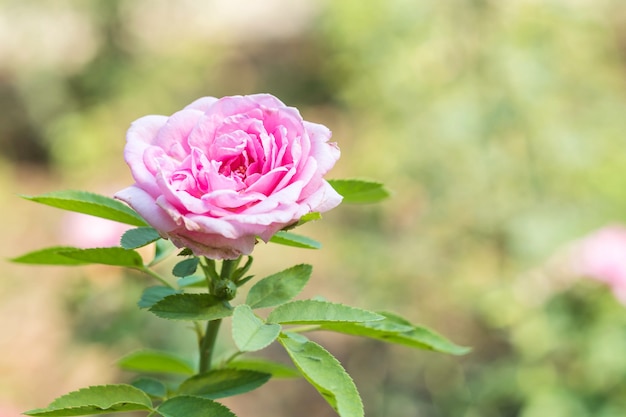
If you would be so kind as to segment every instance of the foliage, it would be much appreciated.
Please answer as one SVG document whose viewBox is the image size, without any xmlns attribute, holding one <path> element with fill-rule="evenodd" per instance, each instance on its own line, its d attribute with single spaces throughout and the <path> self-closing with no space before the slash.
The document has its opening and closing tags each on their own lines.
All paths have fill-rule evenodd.
<svg viewBox="0 0 626 417">
<path fill-rule="evenodd" d="M 246 275 L 252 264 L 252 257 L 241 266 L 242 259 L 222 261 L 218 273 L 216 261 L 205 257 L 196 257 L 184 250 L 178 254 L 185 258 L 174 265 L 170 274 L 178 279 L 178 287 L 146 265 L 136 249 L 161 239 L 157 232 L 145 225 L 125 232 L 121 239 L 121 247 L 94 248 L 86 249 L 56 247 L 40 250 L 12 259 L 22 263 L 63 265 L 102 264 L 130 268 L 145 272 L 164 285 L 147 287 L 137 304 L 161 318 L 193 322 L 198 337 L 199 363 L 197 367 L 189 361 L 167 352 L 149 349 L 133 352 L 119 360 L 118 365 L 123 369 L 151 374 L 141 376 L 132 384 L 93 386 L 57 398 L 48 407 L 25 412 L 33 416 L 69 416 L 134 411 L 142 411 L 167 417 L 195 415 L 202 416 L 235 416 L 227 408 L 213 400 L 244 393 L 256 389 L 278 374 L 294 374 L 290 370 L 268 361 L 253 362 L 249 370 L 244 362 L 232 362 L 239 355 L 260 351 L 277 341 L 283 346 L 301 376 L 310 382 L 341 417 L 358 417 L 364 415 L 364 408 L 355 384 L 336 358 L 322 347 L 306 338 L 303 333 L 318 330 L 341 332 L 419 348 L 455 354 L 465 353 L 466 349 L 455 345 L 425 328 L 414 326 L 402 318 L 389 314 L 383 315 L 357 308 L 321 300 L 293 300 L 305 286 L 312 272 L 311 265 L 300 264 L 258 280 L 249 290 L 244 304 L 231 305 L 238 288 L 254 277 Z M 135 217 L 120 208 L 114 200 L 95 194 L 70 192 L 27 198 L 34 201 L 72 211 L 124 221 Z M 346 200 L 360 203 L 378 201 L 388 194 L 381 185 L 359 180 L 346 180 L 337 185 Z M 221 320 L 232 316 L 232 339 L 237 350 L 221 364 L 212 363 L 212 357 Z M 180 280 L 194 275 L 200 268 L 208 291 L 200 293 L 186 292 L 195 285 L 180 285 Z M 303 240 L 282 239 L 274 243 L 300 247 Z M 265 319 L 259 316 L 254 310 L 273 307 Z M 182 381 L 169 378 L 171 374 L 185 377 Z M 155 244 L 155 259 L 163 249 Z M 201 330 L 200 322 L 206 322 L 206 332 Z"/>
</svg>

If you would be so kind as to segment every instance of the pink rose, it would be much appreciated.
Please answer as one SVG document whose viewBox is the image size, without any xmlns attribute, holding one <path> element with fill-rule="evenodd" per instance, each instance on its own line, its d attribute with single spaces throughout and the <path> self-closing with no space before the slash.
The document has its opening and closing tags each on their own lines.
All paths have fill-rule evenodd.
<svg viewBox="0 0 626 417">
<path fill-rule="evenodd" d="M 340 153 L 335 143 L 329 143 L 331 131 L 322 125 L 304 121 L 296 108 L 288 107 L 275 97 L 266 94 L 220 98 L 206 97 L 197 100 L 170 117 L 153 115 L 143 117 L 133 122 L 127 133 L 127 142 L 124 154 L 136 183 L 117 193 L 115 197 L 126 202 L 165 238 L 169 239 L 178 247 L 188 247 L 194 254 L 216 259 L 232 259 L 251 253 L 258 237 L 267 242 L 276 232 L 308 213 L 328 211 L 341 203 L 341 196 L 322 178 L 338 160 Z"/>
<path fill-rule="evenodd" d="M 626 304 L 626 228 L 619 225 L 604 227 L 583 239 L 576 245 L 574 251 L 575 261 L 575 269 L 577 274 L 596 279 L 605 283 L 610 286 L 614 294 L 621 302 Z"/>
</svg>

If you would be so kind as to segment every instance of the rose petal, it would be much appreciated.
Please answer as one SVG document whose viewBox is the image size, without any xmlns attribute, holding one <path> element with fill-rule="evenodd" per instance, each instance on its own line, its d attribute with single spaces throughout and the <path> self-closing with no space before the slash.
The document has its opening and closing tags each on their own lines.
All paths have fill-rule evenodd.
<svg viewBox="0 0 626 417">
<path fill-rule="evenodd" d="M 157 205 L 155 199 L 145 191 L 137 186 L 133 185 L 122 190 L 116 193 L 114 197 L 126 203 L 130 206 L 155 229 L 160 232 L 167 232 L 176 228 L 177 226 L 170 216 Z"/>
<path fill-rule="evenodd" d="M 204 113 L 208 112 L 211 108 L 218 100 L 217 98 L 208 96 L 207 97 L 203 97 L 196 100 L 190 104 L 185 107 L 185 109 L 190 109 L 202 111 Z"/>
<path fill-rule="evenodd" d="M 141 187 L 151 193 L 156 195 L 158 191 L 154 182 L 154 174 L 147 169 L 143 162 L 143 154 L 150 146 L 159 129 L 167 122 L 167 117 L 150 115 L 143 117 L 132 123 L 127 133 L 127 141 L 124 153 L 125 160 L 131 169 L 132 176 Z"/>
</svg>

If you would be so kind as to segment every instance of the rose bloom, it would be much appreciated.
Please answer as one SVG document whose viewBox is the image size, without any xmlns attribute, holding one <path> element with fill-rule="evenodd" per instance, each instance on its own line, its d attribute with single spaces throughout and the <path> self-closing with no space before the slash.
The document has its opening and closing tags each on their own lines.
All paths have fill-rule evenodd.
<svg viewBox="0 0 626 417">
<path fill-rule="evenodd" d="M 577 274 L 599 280 L 610 286 L 614 294 L 622 303 L 626 304 L 626 227 L 619 225 L 615 225 L 602 228 L 584 238 L 574 246 L 574 267 Z"/>
<path fill-rule="evenodd" d="M 216 259 L 235 259 L 241 255 L 251 253 L 258 237 L 267 242 L 276 232 L 310 212 L 324 212 L 337 206 L 342 198 L 323 177 L 334 165 L 341 154 L 335 143 L 328 143 L 332 133 L 323 125 L 304 121 L 296 108 L 289 107 L 268 93 L 220 98 L 208 97 L 200 98 L 170 117 L 153 115 L 143 117 L 132 123 L 128 131 L 124 155 L 136 184 L 118 192 L 115 197 L 127 203 L 164 237 L 171 240 L 175 246 L 189 248 L 194 254 Z"/>
</svg>

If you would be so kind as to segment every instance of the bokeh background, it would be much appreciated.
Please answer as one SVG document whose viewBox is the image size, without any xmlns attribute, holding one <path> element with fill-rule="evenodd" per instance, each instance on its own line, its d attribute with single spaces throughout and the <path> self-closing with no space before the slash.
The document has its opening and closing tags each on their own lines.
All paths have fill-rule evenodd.
<svg viewBox="0 0 626 417">
<path fill-rule="evenodd" d="M 383 181 L 393 192 L 393 198 L 381 205 L 342 207 L 301 231 L 325 244 L 320 252 L 261 245 L 256 252 L 255 271 L 259 277 L 304 261 L 314 265 L 314 277 L 306 293 L 371 309 L 393 310 L 474 349 L 465 357 L 452 357 L 348 337 L 321 335 L 317 337 L 342 361 L 362 393 L 367 416 L 482 417 L 617 417 L 626 415 L 626 310 L 603 284 L 569 275 L 565 247 L 596 228 L 626 220 L 626 8 L 621 0 L 457 0 L 442 2 L 415 0 L 258 0 L 106 0 L 0 0 L 0 185 L 2 272 L 0 283 L 0 416 L 9 417 L 49 403 L 54 397 L 86 385 L 127 381 L 133 375 L 116 370 L 115 359 L 145 345 L 191 355 L 194 334 L 176 323 L 161 322 L 134 305 L 148 279 L 107 267 L 45 268 L 10 264 L 6 259 L 47 245 L 91 243 L 116 231 L 110 224 L 101 228 L 56 210 L 22 200 L 18 196 L 63 189 L 82 189 L 110 195 L 132 182 L 121 155 L 128 123 L 146 114 L 171 114 L 198 97 L 268 92 L 299 108 L 306 119 L 330 126 L 343 157 L 332 173 L 333 178 L 362 177 Z M 241 416 L 335 415 L 306 382 L 276 381 L 255 392 L 227 401 Z"/>
</svg>

